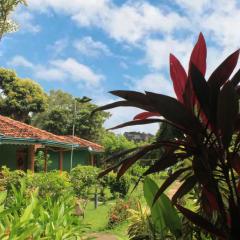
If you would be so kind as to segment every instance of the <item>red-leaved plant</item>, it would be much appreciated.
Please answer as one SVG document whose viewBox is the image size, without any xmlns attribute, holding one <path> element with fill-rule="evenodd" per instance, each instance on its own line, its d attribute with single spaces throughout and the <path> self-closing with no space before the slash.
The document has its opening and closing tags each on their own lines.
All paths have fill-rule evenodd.
<svg viewBox="0 0 240 240">
<path fill-rule="evenodd" d="M 142 176 L 162 171 L 169 167 L 175 166 L 173 174 L 161 185 L 156 196 L 155 201 L 175 180 L 179 180 L 183 183 L 173 197 L 172 202 L 184 216 L 197 226 L 220 239 L 227 239 L 240 240 L 240 184 L 239 180 L 240 168 L 240 157 L 239 153 L 240 143 L 240 120 L 238 99 L 239 95 L 240 70 L 230 79 L 231 74 L 236 66 L 239 55 L 239 50 L 231 54 L 210 76 L 208 80 L 205 79 L 207 50 L 204 38 L 201 33 L 192 52 L 190 59 L 188 73 L 184 69 L 180 62 L 174 55 L 170 54 L 170 73 L 177 99 L 157 93 L 149 92 L 144 93 L 133 91 L 114 91 L 110 93 L 124 99 L 101 107 L 96 110 L 105 110 L 117 107 L 128 106 L 135 107 L 145 110 L 131 121 L 117 126 L 112 129 L 133 125 L 163 122 L 176 128 L 182 132 L 182 137 L 172 139 L 167 141 L 157 140 L 151 144 L 117 153 L 105 160 L 120 159 L 117 163 L 102 172 L 101 176 L 114 169 L 118 171 L 118 177 L 122 176 L 134 163 L 147 153 L 159 148 L 164 148 L 165 152 Z M 200 189 L 200 203 L 205 215 L 201 215 L 182 206 L 179 200 L 194 188 Z M 214 214 L 217 218 L 209 217 Z"/>
</svg>

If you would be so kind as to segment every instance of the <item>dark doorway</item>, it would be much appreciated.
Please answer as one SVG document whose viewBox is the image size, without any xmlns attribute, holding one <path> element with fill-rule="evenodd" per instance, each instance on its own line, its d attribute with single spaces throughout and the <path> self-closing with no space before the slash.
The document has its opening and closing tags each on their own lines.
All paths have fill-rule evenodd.
<svg viewBox="0 0 240 240">
<path fill-rule="evenodd" d="M 18 149 L 16 154 L 17 168 L 19 170 L 27 171 L 25 170 L 27 170 L 28 160 L 27 149 Z"/>
</svg>

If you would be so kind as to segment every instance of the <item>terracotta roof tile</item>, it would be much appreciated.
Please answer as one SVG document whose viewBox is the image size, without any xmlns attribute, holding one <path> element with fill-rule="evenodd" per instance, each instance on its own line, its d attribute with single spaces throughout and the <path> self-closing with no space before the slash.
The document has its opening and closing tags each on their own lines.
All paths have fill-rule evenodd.
<svg viewBox="0 0 240 240">
<path fill-rule="evenodd" d="M 28 138 L 42 140 L 52 141 L 64 143 L 77 144 L 84 147 L 90 147 L 95 151 L 103 151 L 103 147 L 102 146 L 92 142 L 86 140 L 81 138 L 69 136 L 59 136 L 32 126 L 12 119 L 4 116 L 0 115 L 0 134 L 6 136 L 6 137 L 23 138 Z"/>
<path fill-rule="evenodd" d="M 4 135 L 5 136 L 20 138 L 30 138 L 34 139 L 47 140 L 61 142 L 65 142 L 63 138 L 61 137 L 46 131 L 26 124 L 12 119 L 4 116 L 0 115 L 0 134 Z"/>
<path fill-rule="evenodd" d="M 90 147 L 95 151 L 103 152 L 102 151 L 104 150 L 103 146 L 100 145 L 96 143 L 94 143 L 90 141 L 80 138 L 76 136 L 72 136 L 68 135 L 69 136 L 60 136 L 62 137 L 67 141 L 75 144 L 79 144 L 81 146 L 86 147 Z"/>
</svg>

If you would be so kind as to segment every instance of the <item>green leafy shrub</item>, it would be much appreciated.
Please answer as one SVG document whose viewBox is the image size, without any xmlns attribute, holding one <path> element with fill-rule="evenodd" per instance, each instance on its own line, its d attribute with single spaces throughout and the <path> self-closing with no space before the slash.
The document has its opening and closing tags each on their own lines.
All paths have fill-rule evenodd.
<svg viewBox="0 0 240 240">
<path fill-rule="evenodd" d="M 130 174 L 132 182 L 135 183 L 136 183 L 143 174 L 147 169 L 147 167 L 144 167 L 139 164 L 135 164 L 135 165 L 131 167 L 128 171 L 129 175 Z"/>
<path fill-rule="evenodd" d="M 21 187 L 20 186 L 20 183 L 23 178 L 25 178 L 26 174 L 25 172 L 20 170 L 10 171 L 10 169 L 4 166 L 1 168 L 0 183 L 0 189 L 3 190 L 8 190 L 8 191 L 12 189 L 11 185 L 13 185 L 17 188 Z"/>
<path fill-rule="evenodd" d="M 74 190 L 76 196 L 81 197 L 88 198 L 90 194 L 94 191 L 97 183 L 97 178 L 99 171 L 99 169 L 95 167 L 91 166 L 84 166 L 78 165 L 78 166 L 72 169 L 70 173 L 70 180 Z"/>
<path fill-rule="evenodd" d="M 111 228 L 124 221 L 127 220 L 130 215 L 129 211 L 127 210 L 132 209 L 136 209 L 137 201 L 134 199 L 130 199 L 126 200 L 122 199 L 117 199 L 116 203 L 110 208 L 109 213 L 108 227 Z"/>
<path fill-rule="evenodd" d="M 118 197 L 118 194 L 121 197 L 125 197 L 127 194 L 130 188 L 131 184 L 131 179 L 130 175 L 126 174 L 119 179 L 117 179 L 117 175 L 115 173 L 111 173 L 107 176 L 108 178 L 108 184 L 110 191 L 114 197 Z"/>
<path fill-rule="evenodd" d="M 139 202 L 138 202 L 136 211 L 135 209 L 129 209 L 130 216 L 128 219 L 130 223 L 129 222 L 128 231 L 128 235 L 130 240 L 150 240 L 154 238 L 154 236 L 153 232 L 152 225 L 149 208 L 145 207 L 142 207 L 141 203 Z"/>
<path fill-rule="evenodd" d="M 0 192 L 0 216 L 1 214 L 0 223 L 0 239 L 12 239 L 16 240 L 35 239 L 42 239 L 49 240 L 54 239 L 58 240 L 65 239 L 80 239 L 86 227 L 81 223 L 81 219 L 75 215 L 74 202 L 74 198 L 71 196 L 62 196 L 56 201 L 51 197 L 43 198 L 39 198 L 38 189 L 33 190 L 29 198 L 25 198 L 21 191 L 16 191 L 12 188 L 14 202 L 10 205 L 6 205 L 7 201 L 5 192 Z M 20 184 L 20 189 L 24 189 L 25 184 L 23 179 Z"/>
<path fill-rule="evenodd" d="M 29 189 L 29 190 L 38 188 L 39 194 L 39 196 L 43 198 L 50 197 L 54 199 L 58 199 L 60 196 L 64 196 L 67 192 L 67 194 L 71 194 L 72 193 L 72 189 L 68 173 L 64 172 L 61 175 L 59 171 L 53 171 L 46 173 L 42 173 L 28 174 L 27 176 L 26 183 Z"/>
</svg>

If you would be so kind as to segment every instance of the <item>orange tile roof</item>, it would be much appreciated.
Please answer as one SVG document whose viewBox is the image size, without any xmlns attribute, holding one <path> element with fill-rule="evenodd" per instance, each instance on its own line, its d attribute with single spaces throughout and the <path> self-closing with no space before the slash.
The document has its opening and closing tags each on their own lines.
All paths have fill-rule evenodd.
<svg viewBox="0 0 240 240">
<path fill-rule="evenodd" d="M 60 136 L 62 137 L 68 142 L 70 142 L 75 144 L 79 144 L 81 146 L 86 147 L 90 147 L 95 151 L 100 152 L 104 151 L 104 150 L 103 146 L 100 145 L 96 143 L 94 143 L 90 141 L 80 138 L 76 136 L 72 136 L 68 135 L 69 136 Z"/>
<path fill-rule="evenodd" d="M 0 134 L 6 137 L 20 138 L 33 139 L 47 141 L 52 141 L 61 143 L 72 144 L 80 145 L 80 147 L 90 147 L 95 151 L 103 151 L 103 147 L 102 146 L 92 142 L 77 137 L 67 136 L 59 136 L 32 126 L 12 119 L 4 116 L 0 115 Z"/>
<path fill-rule="evenodd" d="M 47 140 L 61 142 L 65 142 L 63 138 L 61 137 L 46 131 L 18 121 L 12 119 L 4 116 L 0 115 L 0 134 L 4 135 L 5 136 L 19 138 L 27 138 L 43 140 Z"/>
</svg>

